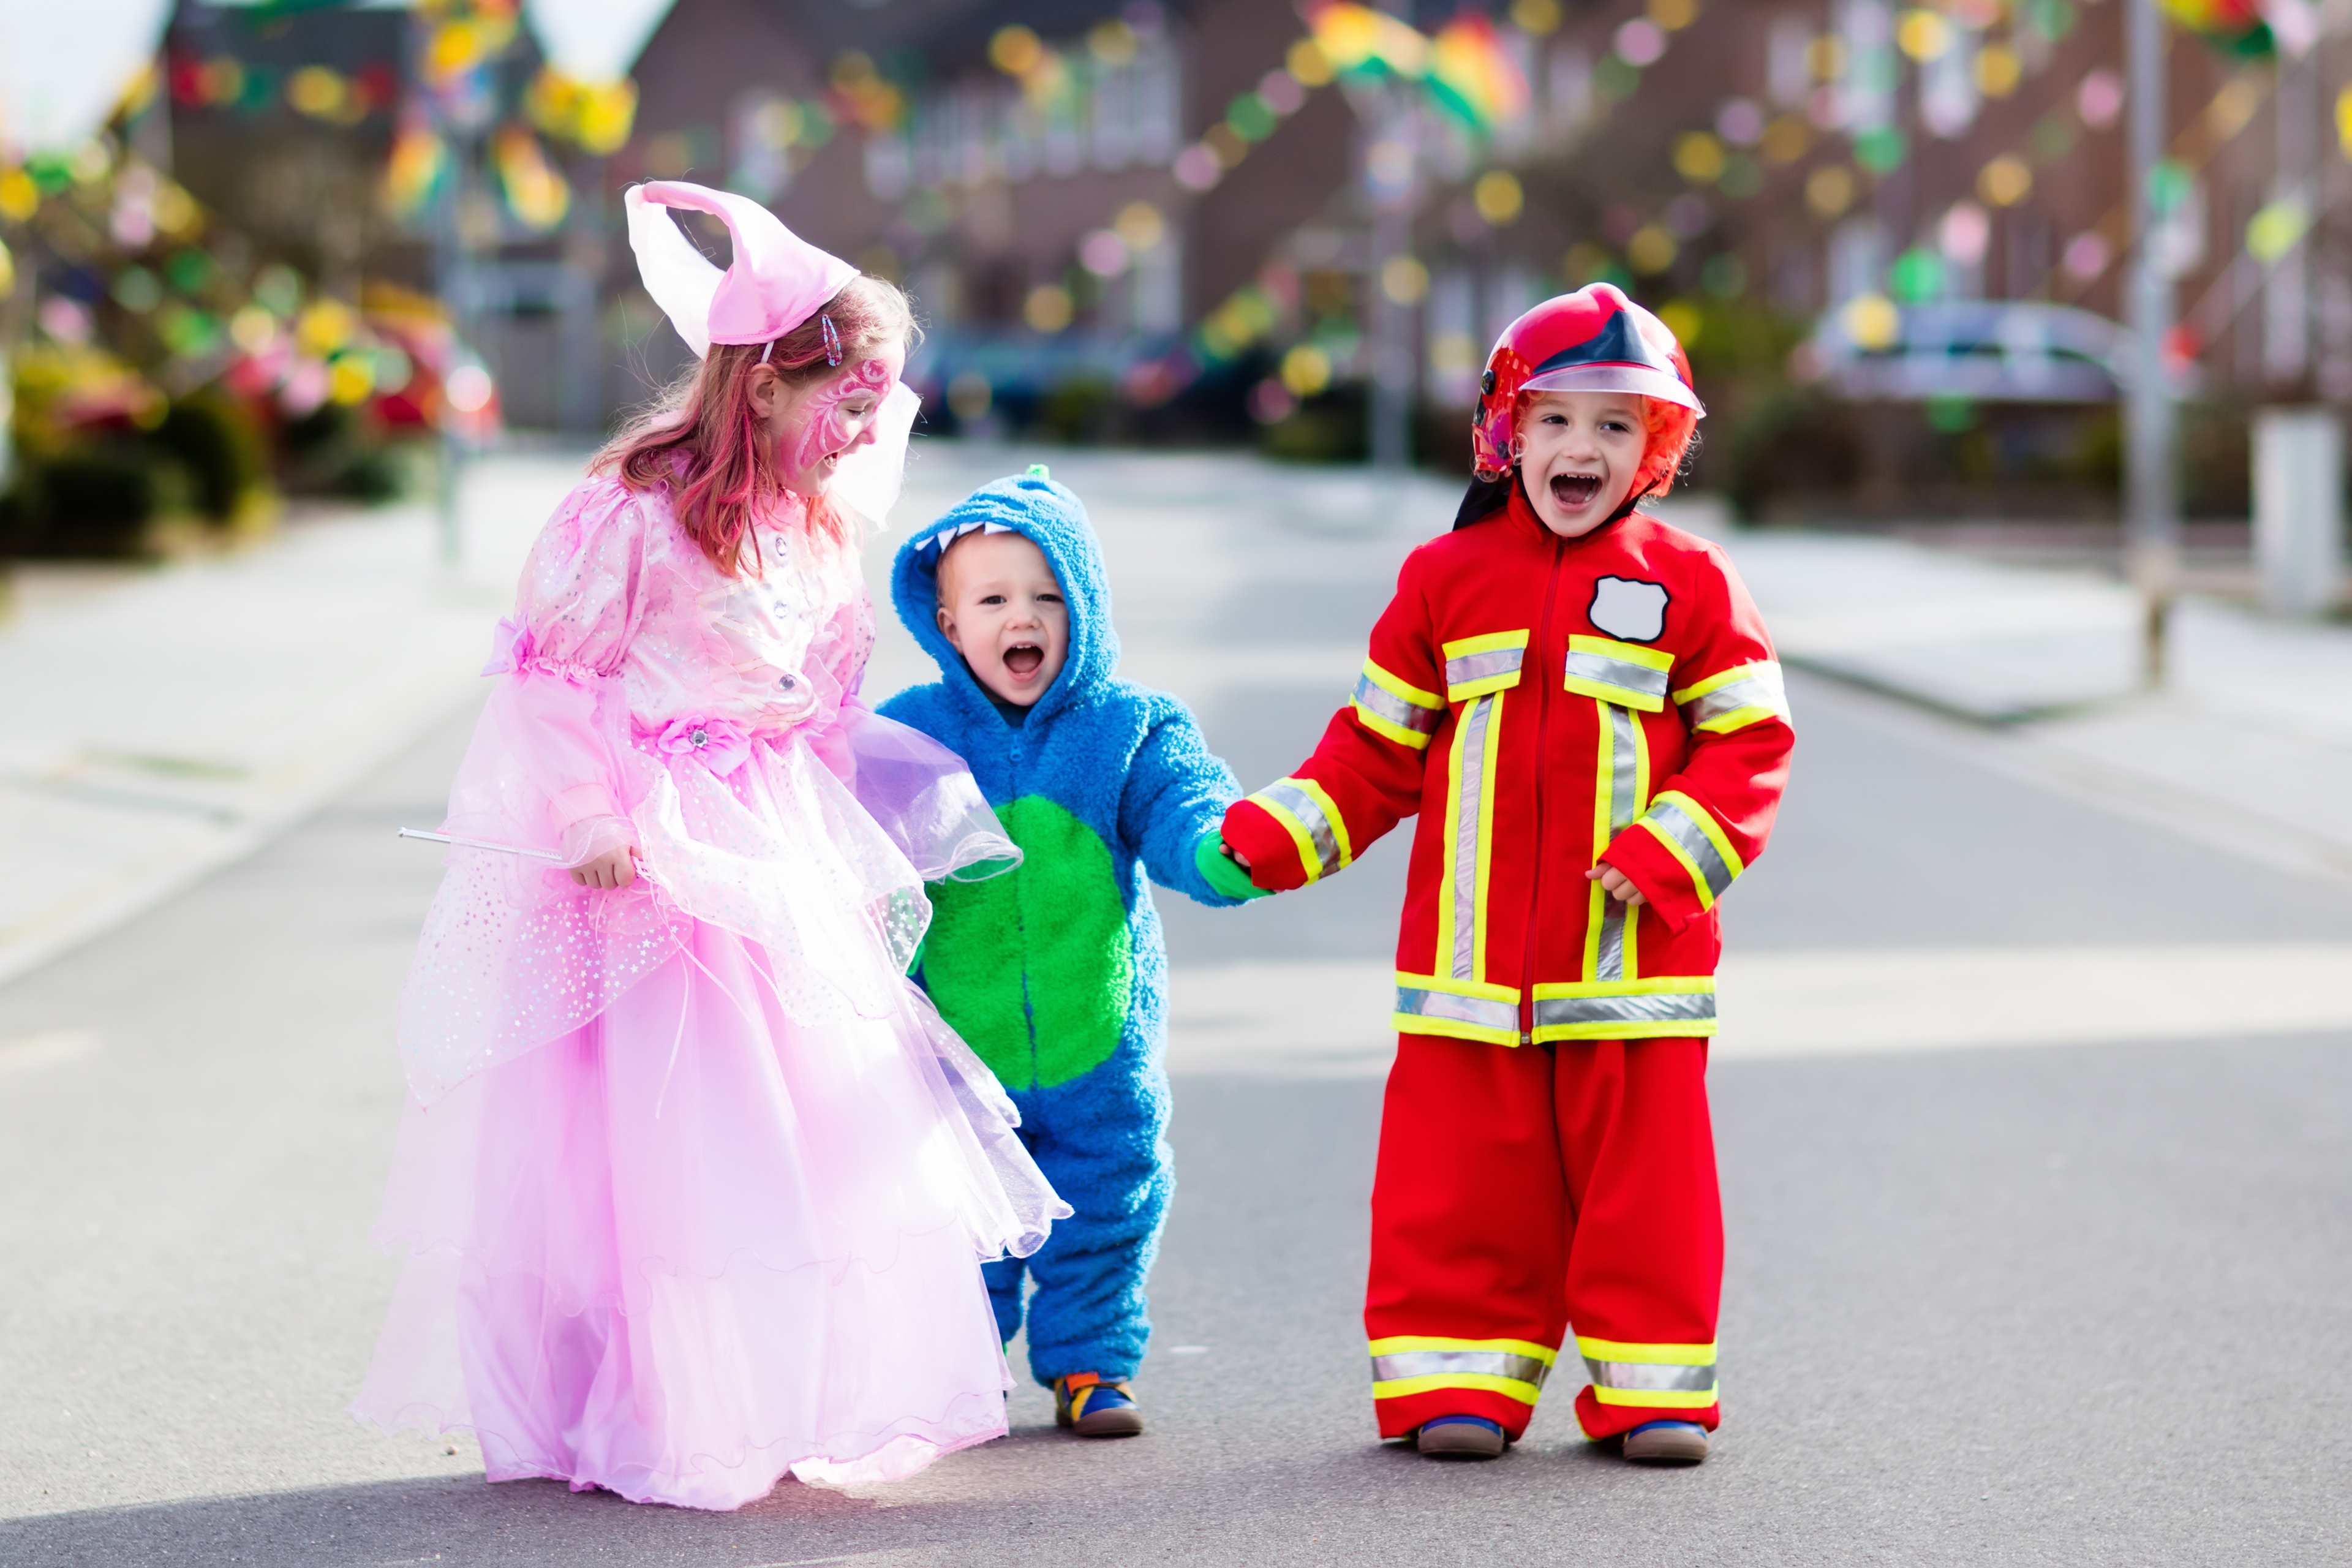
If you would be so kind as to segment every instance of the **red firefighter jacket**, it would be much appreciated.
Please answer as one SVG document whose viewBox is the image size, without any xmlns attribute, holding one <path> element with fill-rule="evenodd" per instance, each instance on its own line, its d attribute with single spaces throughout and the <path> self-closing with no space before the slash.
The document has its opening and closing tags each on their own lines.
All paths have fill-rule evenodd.
<svg viewBox="0 0 2352 1568">
<path fill-rule="evenodd" d="M 1719 549 L 1638 512 L 1584 539 L 1562 540 L 1545 530 L 1515 484 L 1509 510 L 1416 548 L 1374 630 L 1360 685 L 1303 766 L 1229 809 L 1223 832 L 1263 889 L 1289 889 L 1338 871 L 1403 817 L 1419 813 L 1397 954 L 1395 1026 L 1402 1031 L 1513 1045 L 1568 1039 L 1711 1036 L 1716 1030 L 1717 901 L 1763 849 L 1783 789 L 1793 740 L 1780 669 L 1759 614 Z M 1627 875 L 1648 900 L 1630 910 L 1584 874 L 1603 859 Z"/>
</svg>

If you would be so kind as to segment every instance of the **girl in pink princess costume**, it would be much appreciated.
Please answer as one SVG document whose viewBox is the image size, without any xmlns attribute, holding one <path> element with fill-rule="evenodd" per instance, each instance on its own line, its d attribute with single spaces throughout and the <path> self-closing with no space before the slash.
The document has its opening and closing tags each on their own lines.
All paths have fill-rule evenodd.
<svg viewBox="0 0 2352 1568">
<path fill-rule="evenodd" d="M 538 538 L 489 670 L 499 678 L 451 792 L 448 862 L 402 999 L 398 1040 L 410 1092 L 377 1237 L 404 1265 L 355 1415 L 383 1426 L 474 1432 L 490 1480 L 546 1477 L 639 1500 L 726 1510 L 762 1497 L 785 1475 L 832 1485 L 894 1479 L 1005 1431 L 1007 1375 L 978 1260 L 1034 1252 L 1063 1206 L 1011 1131 L 1018 1117 L 995 1080 L 905 977 L 929 919 L 923 882 L 1006 870 L 1019 857 L 952 754 L 859 705 L 874 620 L 857 566 L 857 534 L 894 501 L 917 399 L 898 384 L 913 321 L 898 290 L 803 242 L 753 202 L 690 184 L 657 182 L 626 194 L 631 236 L 646 286 L 702 362 L 661 406 L 609 446 Z M 720 217 L 735 248 L 723 276 L 677 227 L 671 206 Z"/>
</svg>

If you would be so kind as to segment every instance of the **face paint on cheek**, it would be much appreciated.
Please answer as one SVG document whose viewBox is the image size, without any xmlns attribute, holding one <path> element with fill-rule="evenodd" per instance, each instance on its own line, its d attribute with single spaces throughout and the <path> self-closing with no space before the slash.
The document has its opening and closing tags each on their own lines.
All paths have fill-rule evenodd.
<svg viewBox="0 0 2352 1568">
<path fill-rule="evenodd" d="M 869 394 L 877 408 L 894 379 L 887 363 L 879 358 L 866 360 L 819 387 L 811 396 L 791 460 L 795 472 L 813 473 L 825 457 L 846 449 L 856 435 L 858 416 L 843 414 L 843 405 L 853 397 Z"/>
</svg>

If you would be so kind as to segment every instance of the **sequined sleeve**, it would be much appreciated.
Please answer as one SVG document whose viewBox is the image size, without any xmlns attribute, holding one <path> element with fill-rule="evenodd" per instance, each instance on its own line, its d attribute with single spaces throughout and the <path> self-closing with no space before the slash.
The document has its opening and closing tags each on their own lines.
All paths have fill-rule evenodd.
<svg viewBox="0 0 2352 1568">
<path fill-rule="evenodd" d="M 500 626 L 505 647 L 494 650 L 492 673 L 529 668 L 577 679 L 610 674 L 617 668 L 640 616 L 647 529 L 646 504 L 614 480 L 584 482 L 569 495 L 535 542 L 519 584 L 515 611 Z"/>
</svg>

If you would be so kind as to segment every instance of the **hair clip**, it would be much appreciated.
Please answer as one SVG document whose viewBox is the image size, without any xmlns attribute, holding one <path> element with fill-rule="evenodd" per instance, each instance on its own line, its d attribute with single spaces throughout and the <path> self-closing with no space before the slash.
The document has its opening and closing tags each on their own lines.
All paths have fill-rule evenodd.
<svg viewBox="0 0 2352 1568">
<path fill-rule="evenodd" d="M 762 353 L 758 363 L 763 365 L 769 363 L 770 357 L 775 345 L 775 340 L 772 340 L 763 345 Z"/>
<path fill-rule="evenodd" d="M 844 357 L 841 339 L 829 315 L 820 315 L 820 323 L 826 361 L 829 366 L 837 367 L 841 364 Z"/>
</svg>

